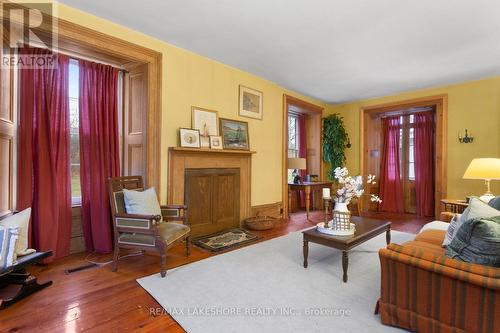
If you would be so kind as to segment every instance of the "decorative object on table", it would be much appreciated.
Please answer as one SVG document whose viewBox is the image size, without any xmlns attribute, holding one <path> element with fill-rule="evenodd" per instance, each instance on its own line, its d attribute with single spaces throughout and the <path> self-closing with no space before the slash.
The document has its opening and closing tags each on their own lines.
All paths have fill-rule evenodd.
<svg viewBox="0 0 500 333">
<path fill-rule="evenodd" d="M 239 115 L 242 116 L 257 119 L 262 119 L 263 115 L 263 93 L 259 91 L 240 85 L 239 88 Z"/>
<path fill-rule="evenodd" d="M 249 141 L 249 136 L 248 123 L 243 121 L 231 120 L 232 119 L 219 118 L 220 128 L 220 132 L 222 137 L 223 149 L 244 150 L 250 150 Z"/>
<path fill-rule="evenodd" d="M 345 149 L 349 141 L 347 133 L 344 126 L 343 119 L 338 113 L 327 116 L 323 120 L 323 160 L 331 165 L 328 174 L 328 178 L 332 181 L 335 177 L 334 172 L 335 168 L 343 166 L 345 163 Z"/>
<path fill-rule="evenodd" d="M 313 182 L 318 182 L 319 180 L 319 176 L 314 174 L 311 174 L 309 179 L 311 179 L 308 181 Z"/>
<path fill-rule="evenodd" d="M 349 176 L 348 168 L 344 167 L 342 168 L 338 167 L 334 171 L 334 177 L 342 187 L 335 192 L 333 196 L 335 204 L 332 214 L 332 220 L 326 223 L 320 223 L 316 226 L 320 232 L 337 235 L 351 235 L 355 232 L 353 224 L 351 222 L 351 214 L 348 208 L 349 201 L 354 198 L 359 198 L 364 194 L 363 183 L 363 176 Z M 375 175 L 368 175 L 366 178 L 366 184 L 375 184 Z M 382 201 L 378 196 L 371 194 L 371 201 L 374 202 L 381 203 Z"/>
<path fill-rule="evenodd" d="M 212 252 L 219 252 L 231 248 L 254 242 L 260 238 L 258 236 L 243 229 L 237 228 L 231 228 L 233 229 L 226 230 L 213 234 L 197 238 L 193 240 L 193 244 Z"/>
<path fill-rule="evenodd" d="M 288 169 L 290 169 L 294 170 L 292 174 L 293 178 L 293 183 L 295 184 L 299 184 L 303 183 L 303 182 L 300 175 L 299 176 L 298 170 L 305 170 L 307 166 L 307 163 L 305 158 L 288 158 Z"/>
<path fill-rule="evenodd" d="M 257 216 L 245 219 L 244 221 L 247 228 L 251 230 L 257 230 L 259 231 L 264 230 L 268 230 L 274 228 L 276 223 L 276 218 L 269 216 L 261 216 L 257 212 Z"/>
<path fill-rule="evenodd" d="M 486 185 L 487 189 L 486 193 L 479 198 L 486 203 L 494 197 L 490 189 L 490 180 L 500 180 L 500 158 L 477 158 L 472 160 L 464 174 L 462 179 L 479 179 L 484 180 Z"/>
<path fill-rule="evenodd" d="M 215 111 L 193 106 L 192 109 L 192 128 L 199 130 L 200 134 L 200 139 L 201 147 L 210 147 L 210 136 L 217 136 L 218 134 L 217 119 L 218 121 L 218 113 L 219 112 Z"/>
<path fill-rule="evenodd" d="M 213 149 L 223 149 L 222 142 L 222 137 L 220 136 L 210 136 L 210 148 Z"/>
<path fill-rule="evenodd" d="M 181 147 L 198 148 L 200 148 L 200 135 L 199 131 L 194 129 L 181 128 L 179 129 L 180 145 Z"/>
<path fill-rule="evenodd" d="M 459 131 L 458 138 L 460 143 L 472 143 L 474 138 L 473 137 L 468 135 L 468 131 L 469 130 L 465 129 L 465 135 L 466 136 L 462 137 Z"/>
</svg>

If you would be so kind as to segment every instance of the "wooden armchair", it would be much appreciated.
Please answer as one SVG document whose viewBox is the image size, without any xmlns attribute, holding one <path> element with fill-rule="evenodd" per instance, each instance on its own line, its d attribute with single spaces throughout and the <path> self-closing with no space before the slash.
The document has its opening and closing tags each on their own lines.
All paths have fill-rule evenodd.
<svg viewBox="0 0 500 333">
<path fill-rule="evenodd" d="M 128 176 L 108 179 L 108 185 L 110 202 L 114 232 L 114 248 L 112 270 L 116 272 L 119 255 L 120 248 L 133 249 L 138 249 L 144 251 L 158 251 L 160 256 L 161 277 L 166 276 L 166 251 L 184 240 L 186 243 L 186 255 L 189 256 L 190 252 L 190 229 L 187 223 L 187 207 L 183 205 L 170 205 L 160 206 L 162 215 L 148 215 L 126 214 L 123 189 L 143 191 L 144 189 L 142 176 Z"/>
</svg>

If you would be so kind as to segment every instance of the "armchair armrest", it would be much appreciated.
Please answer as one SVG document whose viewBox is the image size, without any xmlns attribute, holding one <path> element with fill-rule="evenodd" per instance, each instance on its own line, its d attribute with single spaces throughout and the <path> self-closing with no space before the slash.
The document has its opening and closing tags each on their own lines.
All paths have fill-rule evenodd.
<svg viewBox="0 0 500 333">
<path fill-rule="evenodd" d="M 128 214 L 124 213 L 117 213 L 114 217 L 114 224 L 118 233 L 123 233 L 121 232 L 136 233 L 149 234 L 158 235 L 157 223 L 161 221 L 161 216 L 159 215 Z"/>
<path fill-rule="evenodd" d="M 160 206 L 163 218 L 164 221 L 168 220 L 169 221 L 181 221 L 184 225 L 189 225 L 188 219 L 187 215 L 188 209 L 186 205 L 162 205 Z"/>
</svg>

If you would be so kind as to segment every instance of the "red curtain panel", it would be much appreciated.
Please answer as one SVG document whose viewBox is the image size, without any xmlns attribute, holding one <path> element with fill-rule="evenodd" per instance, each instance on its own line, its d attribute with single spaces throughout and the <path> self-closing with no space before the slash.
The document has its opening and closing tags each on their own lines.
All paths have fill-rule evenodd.
<svg viewBox="0 0 500 333">
<path fill-rule="evenodd" d="M 297 130 L 298 138 L 298 158 L 307 158 L 307 143 L 306 120 L 306 116 L 302 114 L 298 116 L 297 125 L 298 123 L 298 132 Z M 299 191 L 300 204 L 301 208 L 306 206 L 305 191 Z M 299 174 L 304 182 L 307 174 L 307 170 L 298 170 Z"/>
<path fill-rule="evenodd" d="M 380 208 L 382 211 L 404 213 L 403 191 L 400 176 L 400 116 L 395 116 L 393 117 L 388 117 L 383 119 L 383 146 L 380 175 L 380 196 L 382 200 Z"/>
<path fill-rule="evenodd" d="M 51 261 L 69 254 L 71 227 L 71 198 L 69 148 L 69 104 L 68 95 L 69 85 L 68 78 L 69 58 L 63 55 L 57 55 L 57 68 L 19 68 L 20 90 L 22 94 L 20 100 L 20 113 L 17 197 L 17 205 L 19 210 L 32 206 L 32 219 L 30 225 L 30 246 L 42 251 L 53 250 L 54 255 L 46 261 Z M 47 56 L 48 52 L 41 49 L 22 49 L 20 53 L 38 56 Z"/>
<path fill-rule="evenodd" d="M 434 216 L 434 166 L 435 144 L 435 117 L 433 112 L 424 112 L 415 114 L 414 119 L 414 143 L 415 165 L 415 178 L 416 200 L 417 215 L 430 217 Z"/>
<path fill-rule="evenodd" d="M 120 172 L 119 165 L 118 103 L 117 96 L 118 70 L 110 66 L 87 61 L 79 61 L 79 78 L 80 88 L 79 92 L 80 122 L 80 150 L 83 228 L 87 251 L 93 251 L 101 253 L 107 253 L 112 251 L 112 228 L 106 178 L 119 176 Z"/>
</svg>

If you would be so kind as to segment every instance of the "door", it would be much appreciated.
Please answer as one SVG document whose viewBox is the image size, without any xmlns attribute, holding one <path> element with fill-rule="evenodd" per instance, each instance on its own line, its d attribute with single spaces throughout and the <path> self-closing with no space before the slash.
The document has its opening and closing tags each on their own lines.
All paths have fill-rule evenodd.
<svg viewBox="0 0 500 333">
<path fill-rule="evenodd" d="M 185 172 L 185 197 L 184 201 L 188 208 L 188 218 L 191 228 L 193 236 L 198 236 L 210 234 L 221 231 L 228 228 L 239 227 L 240 221 L 239 211 L 240 181 L 239 169 L 216 169 L 187 169 Z"/>
<path fill-rule="evenodd" d="M 404 209 L 405 213 L 416 214 L 416 202 L 415 179 L 414 147 L 414 127 L 413 123 L 414 117 L 413 115 L 405 115 L 401 117 L 400 142 L 400 156 L 401 178 L 404 196 Z"/>
</svg>

